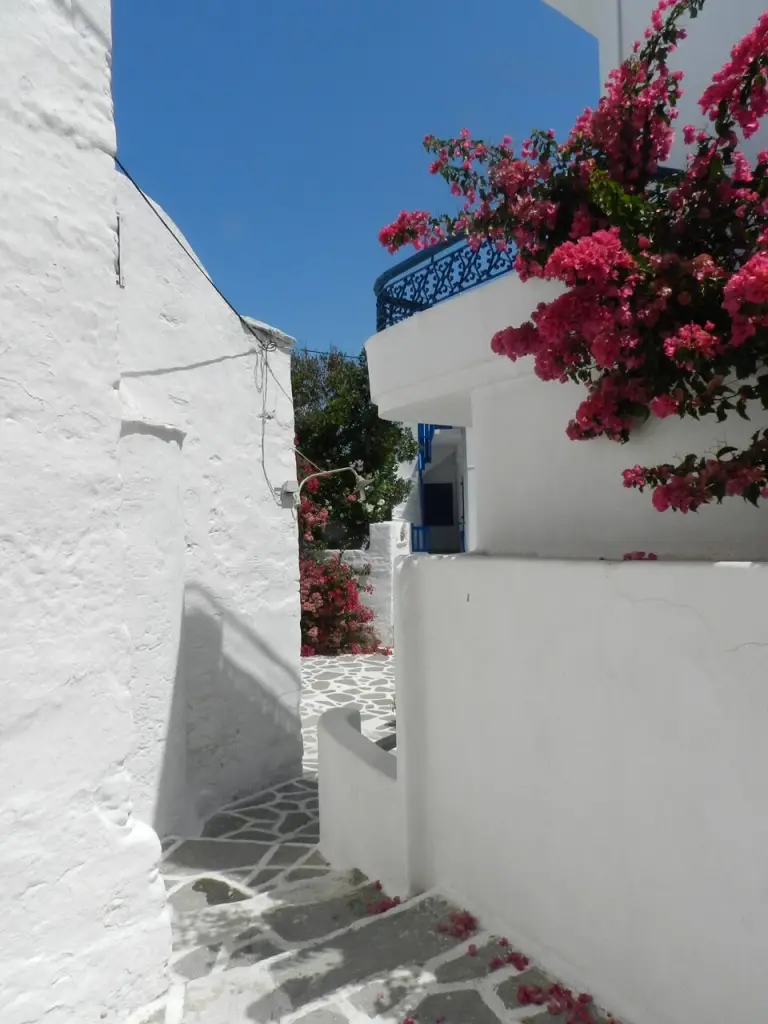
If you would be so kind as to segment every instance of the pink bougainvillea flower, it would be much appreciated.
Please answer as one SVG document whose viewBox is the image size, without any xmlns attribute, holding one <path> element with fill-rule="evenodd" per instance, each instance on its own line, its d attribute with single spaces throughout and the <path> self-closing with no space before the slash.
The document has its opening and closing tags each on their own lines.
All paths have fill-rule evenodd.
<svg viewBox="0 0 768 1024">
<path fill-rule="evenodd" d="M 687 124 L 680 134 L 689 151 L 683 170 L 657 175 L 671 154 L 683 74 L 669 66 L 669 56 L 686 37 L 684 18 L 706 11 L 704 0 L 658 0 L 645 35 L 626 62 L 611 73 L 597 107 L 585 110 L 562 145 L 550 132 L 533 132 L 516 154 L 509 138 L 494 146 L 472 138 L 466 129 L 453 139 L 424 138 L 433 173 L 440 174 L 459 201 L 459 214 L 434 218 L 421 211 L 402 215 L 381 234 L 391 251 L 406 243 L 422 248 L 448 232 L 465 236 L 472 252 L 487 244 L 502 252 L 512 248 L 519 281 L 551 279 L 564 285 L 561 293 L 491 338 L 492 351 L 513 361 L 531 357 L 535 374 L 543 381 L 575 382 L 587 390 L 565 432 L 571 440 L 586 441 L 601 437 L 624 444 L 649 418 L 746 416 L 749 402 L 768 402 L 768 150 L 760 151 L 755 162 L 741 149 L 742 139 L 753 137 L 768 109 L 768 11 L 738 44 L 701 99 L 701 110 L 712 120 L 706 131 Z M 653 508 L 687 513 L 734 495 L 755 503 L 768 497 L 768 435 L 765 431 L 740 452 L 727 446 L 714 457 L 685 456 L 677 465 L 636 466 L 623 472 L 624 487 L 651 492 Z"/>
<path fill-rule="evenodd" d="M 677 413 L 679 409 L 679 403 L 670 395 L 660 395 L 652 399 L 649 406 L 651 413 L 658 418 L 666 418 Z"/>
</svg>

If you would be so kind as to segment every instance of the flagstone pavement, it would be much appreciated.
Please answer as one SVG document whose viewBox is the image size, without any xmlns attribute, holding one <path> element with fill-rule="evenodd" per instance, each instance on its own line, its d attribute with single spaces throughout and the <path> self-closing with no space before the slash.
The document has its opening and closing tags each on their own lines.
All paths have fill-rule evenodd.
<svg viewBox="0 0 768 1024">
<path fill-rule="evenodd" d="M 394 731 L 395 706 L 394 701 L 395 679 L 394 657 L 382 655 L 363 655 L 336 657 L 311 657 L 302 660 L 302 703 L 301 710 L 304 745 L 304 773 L 313 776 L 317 773 L 317 722 L 321 714 L 332 708 L 355 702 L 361 709 L 362 732 L 376 742 Z"/>
<path fill-rule="evenodd" d="M 530 1004 L 525 993 L 546 991 L 554 982 L 536 967 L 515 959 L 503 939 L 466 925 L 461 911 L 435 891 L 396 904 L 386 899 L 379 886 L 356 871 L 336 872 L 319 851 L 316 723 L 321 712 L 353 701 L 362 707 L 364 732 L 376 741 L 393 731 L 394 663 L 390 657 L 305 658 L 303 709 L 306 752 L 304 776 L 224 807 L 207 821 L 201 838 L 170 837 L 164 841 L 161 871 L 167 890 L 174 934 L 169 993 L 130 1018 L 128 1024 L 249 1024 L 272 1021 L 287 1024 L 403 1024 L 491 1024 L 553 1020 L 551 1006 Z M 606 1016 L 589 1005 L 580 1004 L 579 1016 L 559 1015 L 562 1024 L 607 1024 Z"/>
</svg>

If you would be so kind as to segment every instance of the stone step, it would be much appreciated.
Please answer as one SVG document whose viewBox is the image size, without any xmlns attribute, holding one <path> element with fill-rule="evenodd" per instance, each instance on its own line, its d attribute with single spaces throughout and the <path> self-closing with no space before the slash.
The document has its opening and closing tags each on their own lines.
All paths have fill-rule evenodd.
<svg viewBox="0 0 768 1024">
<path fill-rule="evenodd" d="M 243 963 L 250 963 L 297 948 L 313 930 L 319 929 L 318 936 L 346 926 L 367 915 L 367 907 L 381 894 L 357 872 L 334 872 L 326 864 L 320 877 L 293 879 L 296 870 L 288 868 L 275 886 L 269 885 L 254 895 L 226 876 L 206 875 L 181 881 L 169 894 L 174 940 L 173 973 L 182 980 L 189 980 Z"/>
<path fill-rule="evenodd" d="M 509 947 L 500 939 L 483 934 L 468 936 L 454 927 L 457 909 L 439 894 L 429 893 L 380 914 L 369 914 L 360 904 L 371 894 L 367 883 L 346 894 L 297 905 L 277 905 L 262 913 L 261 925 L 295 947 L 255 962 L 217 971 L 189 983 L 177 1008 L 177 1017 L 162 1024 L 250 1024 L 277 1020 L 286 1024 L 360 1024 L 364 1021 L 458 1024 L 497 1024 L 501 1021 L 545 1021 L 553 1018 L 545 1005 L 529 1005 L 525 991 L 546 991 L 554 981 L 536 967 L 508 963 Z M 606 1024 L 606 1017 L 591 1006 L 581 1006 L 578 1024 Z M 555 1017 L 565 1023 L 571 1016 L 566 1010 Z"/>
<path fill-rule="evenodd" d="M 213 973 L 189 983 L 185 990 L 183 1024 L 251 1024 L 255 1021 L 348 1021 L 351 1007 L 359 1018 L 371 1019 L 396 1009 L 408 996 L 418 1002 L 420 988 L 428 985 L 430 975 L 424 971 L 426 963 L 459 947 L 459 940 L 440 928 L 451 920 L 452 904 L 433 894 L 378 915 L 368 911 L 381 900 L 381 893 L 368 883 L 339 896 L 298 905 L 277 905 L 261 912 L 261 925 L 295 948 L 253 964 Z M 472 1018 L 463 1018 L 462 1024 L 471 1024 Z"/>
<path fill-rule="evenodd" d="M 476 924 L 438 893 L 428 893 L 397 906 L 359 872 L 335 872 L 318 851 L 317 782 L 307 778 L 292 781 L 225 807 L 206 823 L 202 838 L 165 840 L 162 867 L 174 927 L 170 993 L 127 1024 L 250 1024 L 275 1020 L 288 1024 L 401 1024 L 407 1020 L 423 1024 L 489 1024 L 552 1019 L 554 980 L 511 953 L 506 942 L 485 934 L 472 934 Z M 608 1024 L 591 1004 L 553 1015 L 564 1024 Z"/>
</svg>

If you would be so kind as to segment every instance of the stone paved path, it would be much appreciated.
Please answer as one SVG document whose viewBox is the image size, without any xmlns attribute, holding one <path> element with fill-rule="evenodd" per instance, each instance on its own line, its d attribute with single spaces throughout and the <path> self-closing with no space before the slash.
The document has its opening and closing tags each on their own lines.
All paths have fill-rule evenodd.
<svg viewBox="0 0 768 1024">
<path fill-rule="evenodd" d="M 329 709 L 356 702 L 361 708 L 362 732 L 375 741 L 383 738 L 393 731 L 394 707 L 394 657 L 381 655 L 366 656 L 320 657 L 305 658 L 302 662 L 302 725 L 304 744 L 304 774 L 315 775 L 317 770 L 317 750 L 316 727 L 320 715 Z"/>
<path fill-rule="evenodd" d="M 288 1024 L 399 1024 L 407 1019 L 423 1024 L 495 1024 L 499 1022 L 560 1020 L 564 1024 L 606 1024 L 606 1017 L 594 1010 L 570 1023 L 566 1014 L 551 1018 L 545 1006 L 520 1005 L 521 986 L 549 987 L 553 981 L 522 962 L 494 964 L 508 957 L 510 948 L 485 932 L 465 933 L 466 919 L 438 893 L 429 893 L 390 907 L 378 886 L 357 873 L 334 872 L 318 851 L 319 825 L 313 721 L 305 723 L 309 743 L 307 775 L 222 809 L 206 823 L 202 839 L 166 839 L 161 870 L 166 884 L 173 923 L 172 987 L 166 997 L 131 1018 L 130 1024 L 249 1024 L 272 1021 Z M 392 660 L 314 659 L 305 669 L 309 683 L 303 704 L 311 716 L 355 698 L 355 671 L 365 680 L 368 733 L 374 737 L 390 727 Z"/>
</svg>

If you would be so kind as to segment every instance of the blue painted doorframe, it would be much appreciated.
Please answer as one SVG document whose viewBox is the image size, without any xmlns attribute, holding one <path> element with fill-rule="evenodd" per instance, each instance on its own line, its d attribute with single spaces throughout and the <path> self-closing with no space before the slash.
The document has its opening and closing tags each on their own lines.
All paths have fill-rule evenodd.
<svg viewBox="0 0 768 1024">
<path fill-rule="evenodd" d="M 418 445 L 418 455 L 417 459 L 420 517 L 423 523 L 424 515 L 424 473 L 432 458 L 432 446 L 436 430 L 453 428 L 447 425 L 419 424 L 417 433 Z M 419 553 L 429 553 L 431 549 L 430 542 L 430 526 L 411 524 L 411 551 Z M 462 523 L 460 527 L 461 549 L 464 552 L 464 529 Z"/>
</svg>

